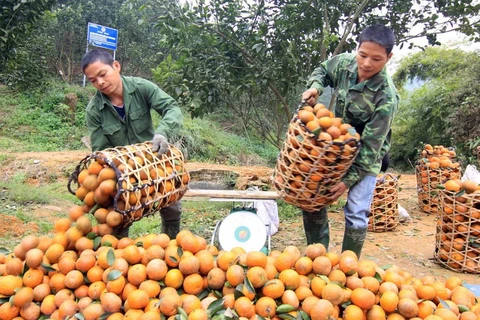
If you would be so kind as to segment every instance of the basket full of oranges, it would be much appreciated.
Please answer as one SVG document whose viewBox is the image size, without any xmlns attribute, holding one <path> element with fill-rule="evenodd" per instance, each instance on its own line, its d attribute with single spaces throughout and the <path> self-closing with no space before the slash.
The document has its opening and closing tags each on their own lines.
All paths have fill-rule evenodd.
<svg viewBox="0 0 480 320">
<path fill-rule="evenodd" d="M 469 180 L 464 180 L 452 179 L 445 182 L 439 190 L 440 199 L 439 216 L 436 226 L 436 239 L 434 255 L 436 262 L 449 269 L 459 272 L 480 273 L 480 186 L 477 182 Z"/>
<path fill-rule="evenodd" d="M 118 227 L 124 227 L 180 200 L 186 191 L 190 177 L 185 167 L 184 157 L 181 151 L 171 144 L 166 153 L 159 156 L 152 149 L 151 141 L 143 143 L 110 148 L 92 153 L 81 160 L 70 177 L 68 184 L 68 190 L 83 202 L 86 212 L 93 212 L 99 208 L 103 208 L 120 213 L 123 217 L 119 223 Z"/>
<path fill-rule="evenodd" d="M 290 122 L 284 143 L 278 157 L 274 173 L 274 187 L 279 195 L 285 202 L 299 207 L 308 212 L 316 211 L 333 202 L 329 189 L 341 181 L 352 164 L 360 148 L 360 136 L 350 124 L 343 123 L 341 118 L 336 118 L 333 113 L 322 104 L 318 103 L 313 107 L 301 104 Z"/>
<path fill-rule="evenodd" d="M 368 231 L 379 232 L 394 230 L 399 223 L 398 198 L 398 194 L 399 190 L 398 183 L 399 176 L 395 176 L 387 172 L 386 174 L 377 176 L 375 190 L 370 209 L 369 221 L 368 226 Z"/>
<path fill-rule="evenodd" d="M 438 214 L 439 210 L 439 205 L 440 195 L 437 187 L 451 179 L 460 179 L 461 175 L 461 168 L 460 164 L 456 159 L 456 152 L 451 148 L 447 148 L 443 146 L 433 146 L 429 144 L 425 144 L 423 148 L 420 152 L 420 157 L 415 167 L 418 193 L 418 205 L 424 212 Z"/>
</svg>

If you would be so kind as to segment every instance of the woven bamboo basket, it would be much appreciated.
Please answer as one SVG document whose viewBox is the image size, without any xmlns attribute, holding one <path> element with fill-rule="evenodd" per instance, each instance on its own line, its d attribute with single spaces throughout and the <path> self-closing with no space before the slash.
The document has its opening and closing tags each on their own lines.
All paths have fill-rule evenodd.
<svg viewBox="0 0 480 320">
<path fill-rule="evenodd" d="M 439 212 L 439 190 L 436 188 L 450 179 L 460 179 L 462 174 L 460 164 L 457 162 L 453 162 L 444 164 L 436 161 L 432 162 L 430 161 L 431 157 L 420 159 L 415 167 L 415 173 L 417 182 L 418 205 L 424 212 L 436 214 Z"/>
<path fill-rule="evenodd" d="M 389 173 L 377 178 L 376 185 L 370 211 L 368 231 L 378 232 L 382 232 L 394 230 L 399 223 L 398 200 L 398 178 Z"/>
<path fill-rule="evenodd" d="M 462 190 L 459 194 L 445 190 L 440 190 L 440 210 L 439 217 L 436 228 L 436 241 L 434 257 L 437 262 L 447 268 L 459 272 L 480 273 L 480 194 L 476 193 L 470 194 L 465 194 Z"/>
<path fill-rule="evenodd" d="M 319 139 L 317 135 L 306 127 L 298 117 L 298 111 L 290 122 L 286 137 L 278 158 L 274 172 L 274 187 L 281 198 L 286 202 L 296 206 L 308 212 L 313 212 L 317 211 L 333 202 L 330 198 L 329 189 L 341 181 L 352 164 L 360 148 L 359 138 L 352 137 L 342 141 L 328 141 Z"/>
<path fill-rule="evenodd" d="M 189 174 L 185 167 L 184 157 L 180 150 L 171 145 L 166 153 L 159 157 L 152 150 L 151 141 L 143 143 L 107 149 L 90 154 L 80 161 L 71 175 L 68 184 L 68 190 L 77 196 L 92 213 L 99 208 L 105 208 L 119 212 L 123 215 L 123 222 L 117 228 L 123 228 L 138 220 L 153 214 L 163 208 L 167 207 L 181 199 L 188 187 L 188 183 L 190 179 Z M 102 170 L 108 168 L 103 172 L 109 172 L 108 180 L 115 181 L 113 190 L 108 194 L 109 189 L 102 186 Z M 86 189 L 87 180 L 90 175 L 97 176 L 97 187 L 95 188 L 88 184 Z M 91 198 L 93 192 L 93 203 Z"/>
</svg>

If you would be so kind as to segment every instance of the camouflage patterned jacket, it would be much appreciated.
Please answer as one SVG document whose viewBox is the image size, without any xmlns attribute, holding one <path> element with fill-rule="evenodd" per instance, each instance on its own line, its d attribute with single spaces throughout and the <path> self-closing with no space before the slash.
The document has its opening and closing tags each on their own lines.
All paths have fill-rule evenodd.
<svg viewBox="0 0 480 320">
<path fill-rule="evenodd" d="M 342 118 L 343 122 L 351 124 L 361 135 L 361 142 L 362 146 L 355 161 L 342 181 L 346 184 L 348 188 L 368 175 L 376 175 L 380 172 L 381 160 L 390 147 L 390 138 L 388 134 L 391 128 L 393 119 L 397 111 L 399 98 L 395 87 L 385 68 L 380 72 L 368 80 L 357 84 L 357 65 L 354 53 L 344 53 L 336 56 L 324 62 L 313 71 L 308 83 L 310 88 L 316 88 L 322 94 L 325 87 L 330 86 L 335 90 L 333 98 L 335 116 Z"/>
</svg>

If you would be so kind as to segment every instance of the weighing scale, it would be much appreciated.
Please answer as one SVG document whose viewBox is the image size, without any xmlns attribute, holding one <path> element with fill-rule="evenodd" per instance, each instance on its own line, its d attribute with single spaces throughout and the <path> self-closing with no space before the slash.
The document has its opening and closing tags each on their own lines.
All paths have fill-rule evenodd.
<svg viewBox="0 0 480 320">
<path fill-rule="evenodd" d="M 243 207 L 241 208 L 235 208 L 231 210 L 229 215 L 223 219 L 217 222 L 212 235 L 211 243 L 213 246 L 217 239 L 221 249 L 228 251 L 236 247 L 242 247 L 246 252 L 255 251 L 262 251 L 267 254 L 270 252 L 270 242 L 271 244 L 270 234 L 266 229 L 271 227 L 265 224 L 261 218 L 255 213 L 257 212 L 255 208 L 248 207 L 248 208 Z"/>
</svg>

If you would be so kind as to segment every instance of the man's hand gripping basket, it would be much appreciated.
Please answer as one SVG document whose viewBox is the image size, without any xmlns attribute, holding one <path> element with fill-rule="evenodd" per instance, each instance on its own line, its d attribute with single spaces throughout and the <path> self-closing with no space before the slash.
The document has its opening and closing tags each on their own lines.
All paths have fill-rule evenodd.
<svg viewBox="0 0 480 320">
<path fill-rule="evenodd" d="M 171 144 L 167 152 L 160 157 L 153 151 L 151 142 L 137 144 L 107 149 L 90 154 L 79 163 L 69 179 L 68 188 L 71 193 L 76 195 L 79 200 L 83 201 L 85 208 L 93 214 L 100 208 L 108 210 L 107 219 L 110 212 L 114 211 L 121 214 L 111 214 L 116 217 L 115 222 L 109 221 L 111 227 L 123 228 L 144 217 L 153 214 L 161 209 L 166 207 L 181 199 L 186 191 L 189 180 L 189 174 L 186 170 L 182 152 Z M 96 215 L 98 223 L 103 223 L 106 221 L 99 221 Z"/>
<path fill-rule="evenodd" d="M 331 195 L 329 191 L 334 185 L 338 184 L 345 175 L 353 162 L 359 150 L 360 144 L 360 136 L 351 125 L 342 123 L 341 118 L 334 118 L 334 114 L 319 103 L 314 107 L 306 106 L 302 103 L 289 124 L 288 131 L 277 161 L 274 173 L 274 187 L 283 200 L 308 212 L 314 212 L 332 203 Z"/>
</svg>

